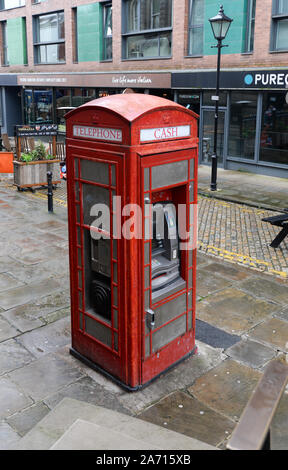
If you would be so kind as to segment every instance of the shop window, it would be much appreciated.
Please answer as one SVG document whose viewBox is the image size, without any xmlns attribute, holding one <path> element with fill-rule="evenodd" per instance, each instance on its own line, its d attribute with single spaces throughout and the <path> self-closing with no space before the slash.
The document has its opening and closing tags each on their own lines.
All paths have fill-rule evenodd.
<svg viewBox="0 0 288 470">
<path fill-rule="evenodd" d="M 34 17 L 34 48 L 35 54 L 34 59 L 36 64 L 48 64 L 61 63 L 65 62 L 65 43 L 64 20 L 64 12 L 56 12 L 58 13 L 47 14 Z"/>
<path fill-rule="evenodd" d="M 252 52 L 254 48 L 254 38 L 255 20 L 256 0 L 248 0 L 247 3 L 246 28 L 245 39 L 244 48 L 243 52 Z"/>
<path fill-rule="evenodd" d="M 52 89 L 24 89 L 24 118 L 26 124 L 44 124 L 53 123 L 53 94 Z"/>
<path fill-rule="evenodd" d="M 103 9 L 103 44 L 102 59 L 105 60 L 111 60 L 112 58 L 112 4 L 104 4 Z"/>
<path fill-rule="evenodd" d="M 236 92 L 232 91 L 231 93 L 230 114 L 229 133 L 228 156 L 253 160 L 254 158 L 256 127 L 257 103 L 257 93 Z"/>
<path fill-rule="evenodd" d="M 25 0 L 0 0 L 0 10 L 4 10 L 16 8 L 23 6 L 25 6 Z"/>
<path fill-rule="evenodd" d="M 1 24 L 1 41 L 1 64 L 2 66 L 6 66 L 9 65 L 8 56 L 7 36 L 7 23 L 6 21 L 2 21 Z"/>
<path fill-rule="evenodd" d="M 188 55 L 196 56 L 203 55 L 203 46 L 204 24 L 204 0 L 189 0 L 189 14 L 188 37 Z"/>
<path fill-rule="evenodd" d="M 72 102 L 71 100 L 72 107 L 77 107 L 90 101 L 94 99 L 96 99 L 95 89 L 93 88 L 73 88 L 72 91 Z"/>
<path fill-rule="evenodd" d="M 263 98 L 262 115 L 262 119 L 260 141 L 260 160 L 268 163 L 287 165 L 288 163 L 288 105 L 285 98 L 287 93 L 286 91 L 284 92 L 265 92 Z"/>
<path fill-rule="evenodd" d="M 123 21 L 124 25 L 123 32 L 123 58 L 130 59 L 139 59 L 161 57 L 171 57 L 172 7 L 172 0 L 123 0 Z"/>
<path fill-rule="evenodd" d="M 274 0 L 272 10 L 272 20 L 271 43 L 271 51 L 288 51 L 288 0 Z"/>
</svg>

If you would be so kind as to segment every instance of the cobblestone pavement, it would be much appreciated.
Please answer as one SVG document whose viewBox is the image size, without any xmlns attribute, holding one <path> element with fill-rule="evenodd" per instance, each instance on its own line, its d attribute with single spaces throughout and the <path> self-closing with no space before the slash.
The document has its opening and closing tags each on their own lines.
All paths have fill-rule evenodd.
<svg viewBox="0 0 288 470">
<path fill-rule="evenodd" d="M 270 248 L 270 243 L 279 232 L 279 228 L 260 220 L 275 213 L 267 210 L 203 196 L 199 196 L 198 201 L 198 248 L 201 252 L 221 258 L 231 262 L 246 266 L 284 278 L 288 278 L 288 239 L 284 240 L 277 249 Z M 53 202 L 66 208 L 67 204 L 66 182 L 62 182 L 54 192 Z M 39 198 L 46 200 L 47 196 L 47 189 L 39 189 L 34 194 L 26 192 L 28 196 Z"/>
<path fill-rule="evenodd" d="M 199 199 L 198 222 L 198 246 L 200 251 L 209 254 L 237 263 L 248 266 L 257 270 L 270 273 L 285 278 L 288 276 L 288 242 L 287 238 L 275 249 L 270 247 L 271 242 L 279 232 L 279 228 L 275 227 L 268 223 L 263 222 L 262 218 L 276 214 L 271 211 L 259 209 L 243 205 L 200 196 Z"/>
</svg>

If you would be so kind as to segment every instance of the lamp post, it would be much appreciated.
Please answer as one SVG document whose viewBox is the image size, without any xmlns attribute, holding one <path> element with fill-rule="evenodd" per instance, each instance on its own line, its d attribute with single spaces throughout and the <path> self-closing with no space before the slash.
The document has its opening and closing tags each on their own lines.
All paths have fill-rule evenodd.
<svg viewBox="0 0 288 470">
<path fill-rule="evenodd" d="M 222 47 L 228 47 L 222 44 L 222 42 L 225 38 L 231 23 L 233 20 L 224 14 L 223 4 L 221 5 L 218 13 L 216 16 L 209 19 L 214 37 L 217 41 L 217 46 L 210 46 L 218 48 L 217 61 L 216 90 L 216 94 L 213 98 L 215 101 L 215 109 L 214 132 L 214 141 L 213 154 L 211 158 L 211 163 L 212 167 L 211 172 L 211 185 L 210 187 L 211 191 L 216 191 L 217 187 L 217 143 L 218 121 L 219 94 L 220 63 L 221 53 Z"/>
</svg>

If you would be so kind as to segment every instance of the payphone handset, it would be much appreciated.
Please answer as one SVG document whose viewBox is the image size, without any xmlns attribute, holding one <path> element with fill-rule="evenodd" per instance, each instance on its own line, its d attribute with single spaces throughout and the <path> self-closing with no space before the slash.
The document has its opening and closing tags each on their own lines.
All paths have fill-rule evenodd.
<svg viewBox="0 0 288 470">
<path fill-rule="evenodd" d="M 177 230 L 177 218 L 175 206 L 172 202 L 166 201 L 164 202 L 158 202 L 153 205 L 153 228 L 152 251 L 151 269 L 152 285 L 152 295 L 157 296 L 163 291 L 169 291 L 169 286 L 174 287 L 174 284 L 181 279 L 180 272 L 179 240 Z"/>
</svg>

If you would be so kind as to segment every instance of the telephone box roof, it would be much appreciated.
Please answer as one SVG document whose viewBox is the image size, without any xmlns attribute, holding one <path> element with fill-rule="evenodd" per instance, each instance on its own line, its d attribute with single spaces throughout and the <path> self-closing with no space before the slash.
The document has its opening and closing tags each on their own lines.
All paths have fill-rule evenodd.
<svg viewBox="0 0 288 470">
<path fill-rule="evenodd" d="M 65 115 L 66 120 L 79 112 L 84 110 L 84 108 L 89 109 L 103 109 L 116 113 L 131 123 L 141 116 L 148 112 L 154 111 L 158 111 L 162 109 L 179 110 L 183 111 L 197 118 L 199 118 L 197 114 L 170 100 L 157 96 L 139 93 L 129 93 L 125 94 L 115 94 L 93 100 L 86 103 L 71 111 Z"/>
</svg>

